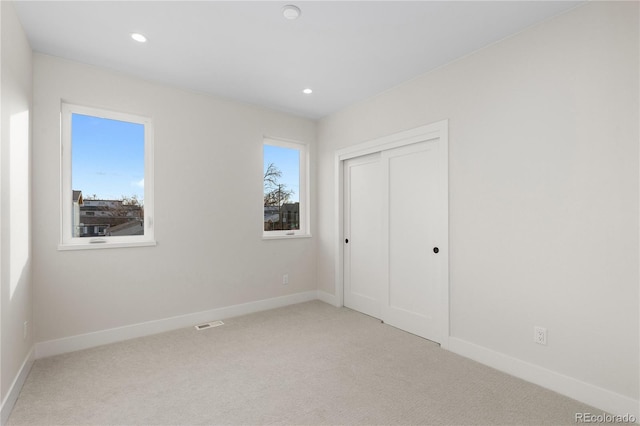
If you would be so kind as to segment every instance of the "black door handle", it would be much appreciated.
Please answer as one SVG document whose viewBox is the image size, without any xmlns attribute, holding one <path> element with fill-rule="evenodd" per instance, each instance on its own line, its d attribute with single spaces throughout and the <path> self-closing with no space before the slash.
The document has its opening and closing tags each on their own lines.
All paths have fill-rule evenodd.
<svg viewBox="0 0 640 426">
<path fill-rule="evenodd" d="M 438 247 L 434 247 L 433 250 L 433 252 L 437 254 L 439 252 L 439 248 Z"/>
<path fill-rule="evenodd" d="M 347 243 L 348 245 L 349 241 L 348 239 L 347 239 L 345 239 L 345 243 Z"/>
</svg>

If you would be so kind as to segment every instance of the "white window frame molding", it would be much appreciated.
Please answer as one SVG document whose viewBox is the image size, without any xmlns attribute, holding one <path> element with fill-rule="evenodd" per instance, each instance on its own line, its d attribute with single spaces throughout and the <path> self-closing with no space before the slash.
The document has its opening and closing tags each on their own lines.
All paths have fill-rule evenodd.
<svg viewBox="0 0 640 426">
<path fill-rule="evenodd" d="M 300 209 L 299 213 L 300 219 L 300 230 L 264 231 L 264 220 L 261 221 L 262 231 L 262 237 L 264 240 L 277 239 L 307 238 L 311 237 L 310 228 L 310 202 L 309 149 L 309 144 L 302 142 L 266 136 L 263 139 L 263 159 L 262 163 L 264 168 L 264 146 L 267 145 L 299 150 L 299 197 Z"/>
<path fill-rule="evenodd" d="M 154 146 L 153 123 L 151 118 L 137 115 L 62 102 L 61 107 L 61 150 L 60 165 L 61 169 L 60 192 L 60 239 L 59 250 L 73 250 L 149 246 L 155 246 L 154 227 Z M 72 149 L 71 130 L 73 114 L 78 114 L 139 124 L 144 125 L 144 235 L 93 237 L 73 237 L 72 226 Z"/>
</svg>

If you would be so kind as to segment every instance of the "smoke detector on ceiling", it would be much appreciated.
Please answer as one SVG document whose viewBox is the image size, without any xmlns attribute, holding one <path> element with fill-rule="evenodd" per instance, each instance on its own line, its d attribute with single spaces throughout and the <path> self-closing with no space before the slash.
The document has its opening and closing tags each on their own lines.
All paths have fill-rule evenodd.
<svg viewBox="0 0 640 426">
<path fill-rule="evenodd" d="M 284 17 L 285 18 L 289 20 L 294 20 L 298 18 L 301 14 L 301 12 L 300 8 L 294 5 L 287 5 L 282 8 L 282 13 Z"/>
</svg>

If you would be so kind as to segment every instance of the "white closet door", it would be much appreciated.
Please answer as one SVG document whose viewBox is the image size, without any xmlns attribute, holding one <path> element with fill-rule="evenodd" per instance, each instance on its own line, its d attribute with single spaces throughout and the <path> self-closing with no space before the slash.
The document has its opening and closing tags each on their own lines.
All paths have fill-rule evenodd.
<svg viewBox="0 0 640 426">
<path fill-rule="evenodd" d="M 383 282 L 381 271 L 382 231 L 380 195 L 381 179 L 380 153 L 369 155 L 348 160 L 344 162 L 344 230 L 345 234 L 344 251 L 344 305 L 350 308 L 380 319 Z"/>
<path fill-rule="evenodd" d="M 448 219 L 447 146 L 438 138 L 419 140 L 382 150 L 378 153 L 344 160 L 344 305 L 377 318 L 391 325 L 436 342 L 441 342 L 447 332 L 448 298 Z"/>
<path fill-rule="evenodd" d="M 441 260 L 445 259 L 440 252 L 440 244 L 443 225 L 446 233 L 446 219 L 442 222 L 441 172 L 439 168 L 439 142 L 435 139 L 382 152 L 383 198 L 383 220 L 382 257 L 388 260 L 385 274 L 388 278 L 382 300 L 382 318 L 386 323 L 431 340 L 440 341 L 439 312 L 443 285 Z"/>
</svg>

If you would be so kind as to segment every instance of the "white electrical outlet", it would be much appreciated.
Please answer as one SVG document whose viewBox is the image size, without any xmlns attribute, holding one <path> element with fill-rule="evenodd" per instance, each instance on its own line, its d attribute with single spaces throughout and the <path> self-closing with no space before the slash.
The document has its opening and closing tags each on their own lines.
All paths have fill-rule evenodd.
<svg viewBox="0 0 640 426">
<path fill-rule="evenodd" d="M 547 329 L 543 327 L 539 327 L 537 326 L 535 327 L 534 328 L 534 342 L 538 344 L 545 345 L 547 344 Z"/>
<path fill-rule="evenodd" d="M 289 283 L 289 278 L 288 274 L 284 274 L 283 277 L 282 284 L 284 285 L 288 285 Z"/>
</svg>

